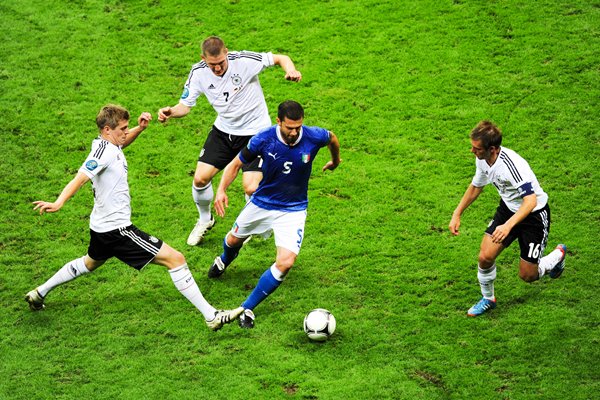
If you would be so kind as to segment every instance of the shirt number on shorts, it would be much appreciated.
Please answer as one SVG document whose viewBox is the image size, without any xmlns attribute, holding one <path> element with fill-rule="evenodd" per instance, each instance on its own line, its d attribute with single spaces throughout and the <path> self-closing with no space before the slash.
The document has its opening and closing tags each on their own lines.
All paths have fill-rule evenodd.
<svg viewBox="0 0 600 400">
<path fill-rule="evenodd" d="M 539 257 L 540 253 L 540 244 L 530 243 L 529 244 L 529 248 L 528 257 L 535 259 L 536 259 Z"/>
<path fill-rule="evenodd" d="M 297 232 L 299 238 L 296 243 L 298 244 L 298 246 L 299 248 L 301 244 L 303 239 L 303 229 L 298 229 Z"/>
</svg>

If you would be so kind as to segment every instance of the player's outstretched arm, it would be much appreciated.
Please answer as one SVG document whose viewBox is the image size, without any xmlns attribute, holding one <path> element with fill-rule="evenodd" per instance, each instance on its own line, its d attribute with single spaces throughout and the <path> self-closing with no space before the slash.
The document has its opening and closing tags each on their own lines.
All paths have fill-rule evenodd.
<svg viewBox="0 0 600 400">
<path fill-rule="evenodd" d="M 46 212 L 55 212 L 61 209 L 68 200 L 75 195 L 75 194 L 84 184 L 90 180 L 88 176 L 81 172 L 80 171 L 65 187 L 55 202 L 38 201 L 34 201 L 33 204 L 35 205 L 34 210 L 39 210 L 40 215 Z"/>
<path fill-rule="evenodd" d="M 293 81 L 298 82 L 302 79 L 302 75 L 296 68 L 293 62 L 289 56 L 285 55 L 277 54 L 273 54 L 273 60 L 275 65 L 278 65 L 286 72 L 285 79 Z"/>
<path fill-rule="evenodd" d="M 126 137 L 125 142 L 122 148 L 124 148 L 131 144 L 138 136 L 142 132 L 148 127 L 149 123 L 152 119 L 151 113 L 147 112 L 143 112 L 138 118 L 138 125 L 130 130 Z"/>
<path fill-rule="evenodd" d="M 226 193 L 227 189 L 237 176 L 243 164 L 238 154 L 228 165 L 227 165 L 223 171 L 221 179 L 217 191 L 214 201 L 214 207 L 216 211 L 219 216 L 224 217 L 225 213 L 225 210 L 228 206 L 228 197 Z"/>
<path fill-rule="evenodd" d="M 336 169 L 341 162 L 340 153 L 340 146 L 339 141 L 337 137 L 333 132 L 329 132 L 330 134 L 330 141 L 327 146 L 331 154 L 331 160 L 326 163 L 322 170 L 323 171 Z"/>
<path fill-rule="evenodd" d="M 452 215 L 452 218 L 448 226 L 450 231 L 454 235 L 459 235 L 460 218 L 465 209 L 471 204 L 475 201 L 482 191 L 484 187 L 477 187 L 470 184 Z"/>
<path fill-rule="evenodd" d="M 162 123 L 162 122 L 166 122 L 169 118 L 180 118 L 186 116 L 190 112 L 191 108 L 181 103 L 179 103 L 172 107 L 167 106 L 159 109 L 158 114 L 158 121 Z"/>
</svg>

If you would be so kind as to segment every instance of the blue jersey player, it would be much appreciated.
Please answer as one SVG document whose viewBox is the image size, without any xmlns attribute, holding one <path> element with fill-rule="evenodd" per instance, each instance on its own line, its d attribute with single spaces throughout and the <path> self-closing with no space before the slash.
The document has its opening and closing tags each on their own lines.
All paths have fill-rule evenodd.
<svg viewBox="0 0 600 400">
<path fill-rule="evenodd" d="M 240 318 L 239 325 L 244 328 L 254 328 L 254 316 L 253 309 L 278 287 L 294 264 L 303 240 L 308 200 L 307 195 L 309 178 L 311 174 L 312 164 L 320 148 L 327 146 L 331 154 L 331 158 L 321 170 L 334 170 L 341 161 L 339 154 L 339 141 L 333 133 L 323 128 L 303 126 L 304 111 L 301 105 L 294 101 L 285 101 L 278 106 L 277 124 L 259 132 L 225 169 L 215 199 L 214 207 L 218 215 L 223 217 L 228 204 L 227 189 L 236 177 L 242 165 L 253 161 L 258 156 L 262 157 L 263 163 L 262 168 L 263 178 L 255 192 L 237 218 L 231 231 L 226 235 L 223 245 L 224 252 L 216 258 L 208 273 L 208 277 L 215 278 L 221 276 L 237 255 L 245 240 L 252 235 L 268 235 L 273 231 L 277 250 L 275 263 L 265 270 L 252 292 L 242 305 L 244 312 Z"/>
</svg>

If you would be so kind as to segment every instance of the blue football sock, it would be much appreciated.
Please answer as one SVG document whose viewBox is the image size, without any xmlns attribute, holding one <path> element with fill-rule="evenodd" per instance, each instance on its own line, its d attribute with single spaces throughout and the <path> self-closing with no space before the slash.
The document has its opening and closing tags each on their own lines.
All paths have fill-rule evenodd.
<svg viewBox="0 0 600 400">
<path fill-rule="evenodd" d="M 226 236 L 223 242 L 223 252 L 220 257 L 224 264 L 227 266 L 233 262 L 236 257 L 237 257 L 242 246 L 238 247 L 232 247 L 228 246 L 227 241 L 227 236 Z"/>
<path fill-rule="evenodd" d="M 256 286 L 252 292 L 242 305 L 246 309 L 253 309 L 269 295 L 274 292 L 277 288 L 282 282 L 281 280 L 277 280 L 273 275 L 269 267 L 262 275 L 259 280 Z"/>
</svg>

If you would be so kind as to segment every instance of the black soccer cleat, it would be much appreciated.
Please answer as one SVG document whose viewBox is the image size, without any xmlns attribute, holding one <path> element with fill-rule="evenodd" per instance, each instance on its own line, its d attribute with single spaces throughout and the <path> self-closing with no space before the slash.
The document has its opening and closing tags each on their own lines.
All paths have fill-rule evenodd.
<svg viewBox="0 0 600 400">
<path fill-rule="evenodd" d="M 217 256 L 212 265 L 209 269 L 208 272 L 208 277 L 211 278 L 217 278 L 221 276 L 225 271 L 226 267 L 222 260 L 220 256 Z"/>
<path fill-rule="evenodd" d="M 252 310 L 246 308 L 240 316 L 238 322 L 240 327 L 246 329 L 250 329 L 254 328 L 254 324 L 255 316 Z"/>
</svg>

